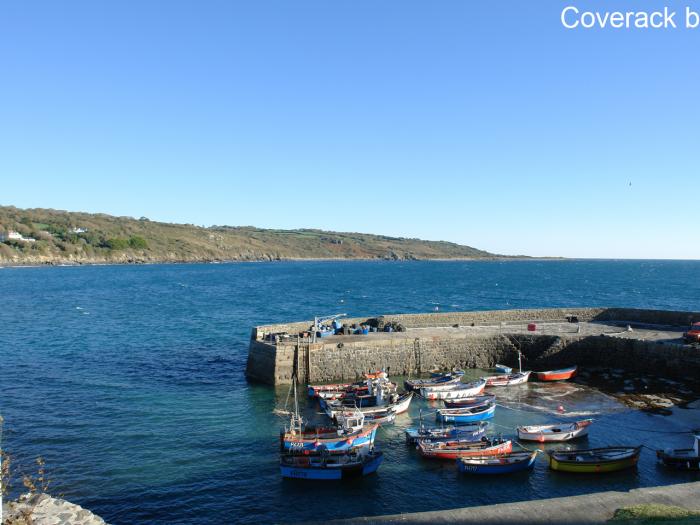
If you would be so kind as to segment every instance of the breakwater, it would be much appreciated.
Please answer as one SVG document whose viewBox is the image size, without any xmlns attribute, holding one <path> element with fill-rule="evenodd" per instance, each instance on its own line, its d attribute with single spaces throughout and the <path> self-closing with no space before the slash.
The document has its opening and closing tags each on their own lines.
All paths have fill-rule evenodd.
<svg viewBox="0 0 700 525">
<path fill-rule="evenodd" d="M 683 344 L 682 332 L 692 322 L 700 320 L 700 313 L 622 308 L 557 308 L 553 309 L 534 309 L 387 315 L 376 318 L 353 318 L 343 320 L 347 324 L 374 322 L 399 323 L 406 329 L 402 332 L 378 332 L 365 335 L 338 335 L 321 338 L 299 336 L 310 330 L 311 321 L 258 326 L 252 329 L 246 373 L 249 379 L 272 384 L 288 384 L 295 373 L 304 382 L 319 382 L 357 379 L 370 370 L 383 369 L 394 375 L 421 374 L 433 369 L 466 368 L 489 368 L 497 362 L 514 365 L 517 361 L 517 350 L 522 351 L 527 369 L 547 369 L 576 363 L 582 366 L 606 366 L 659 375 L 680 380 L 700 374 L 700 350 Z M 534 331 L 527 327 L 535 323 Z"/>
</svg>

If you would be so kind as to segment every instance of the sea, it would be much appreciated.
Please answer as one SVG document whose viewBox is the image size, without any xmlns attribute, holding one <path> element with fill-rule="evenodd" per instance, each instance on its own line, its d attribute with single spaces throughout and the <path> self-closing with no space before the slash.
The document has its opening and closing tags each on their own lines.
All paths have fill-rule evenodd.
<svg viewBox="0 0 700 525">
<path fill-rule="evenodd" d="M 690 446 L 687 417 L 683 420 L 628 409 L 613 398 L 576 384 L 529 384 L 502 392 L 491 429 L 495 433 L 512 436 L 515 425 L 579 417 L 596 419 L 584 447 L 630 444 L 645 445 L 638 469 L 595 477 L 550 472 L 542 456 L 531 473 L 492 479 L 459 475 L 453 463 L 421 459 L 404 441 L 403 429 L 431 416 L 435 407 L 420 399 L 391 426 L 381 428 L 376 441 L 386 457 L 377 474 L 345 483 L 317 483 L 279 478 L 279 431 L 286 421 L 272 411 L 284 407 L 290 389 L 248 383 L 244 375 L 251 327 L 259 324 L 310 319 L 315 316 L 343 313 L 353 316 L 421 312 L 550 307 L 611 306 L 700 311 L 700 261 L 510 260 L 506 261 L 407 262 L 363 261 L 0 268 L 0 413 L 4 419 L 2 442 L 17 475 L 36 473 L 36 457 L 44 458 L 50 492 L 86 507 L 113 524 L 287 523 L 432 510 L 678 483 L 700 479 L 697 474 L 669 472 L 656 464 L 653 449 Z M 323 421 L 317 406 L 302 396 L 301 404 L 309 420 Z M 16 480 L 11 494 L 21 492 L 21 483 Z M 473 378 L 484 372 L 472 369 Z"/>
</svg>

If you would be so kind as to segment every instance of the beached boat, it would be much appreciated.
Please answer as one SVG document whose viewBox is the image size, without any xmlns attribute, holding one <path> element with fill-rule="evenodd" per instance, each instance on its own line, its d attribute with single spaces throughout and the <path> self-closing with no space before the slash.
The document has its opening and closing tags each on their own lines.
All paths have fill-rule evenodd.
<svg viewBox="0 0 700 525">
<path fill-rule="evenodd" d="M 280 461 L 280 469 L 282 477 L 287 478 L 318 480 L 337 480 L 360 477 L 376 472 L 383 459 L 382 452 L 373 451 L 366 454 L 350 453 L 335 455 L 322 454 L 318 455 L 282 455 Z"/>
<path fill-rule="evenodd" d="M 463 408 L 484 405 L 490 403 L 495 403 L 496 396 L 491 394 L 481 395 L 459 399 L 451 400 L 444 400 L 444 404 L 445 408 Z"/>
<path fill-rule="evenodd" d="M 512 386 L 522 384 L 527 382 L 532 371 L 526 371 L 524 372 L 519 372 L 512 374 L 489 376 L 485 377 L 487 387 L 506 386 Z"/>
<path fill-rule="evenodd" d="M 539 381 L 554 381 L 567 380 L 575 376 L 577 372 L 577 366 L 572 366 L 564 369 L 544 371 L 540 372 L 536 372 L 537 377 Z"/>
<path fill-rule="evenodd" d="M 679 470 L 686 470 L 695 471 L 700 470 L 700 435 L 695 435 L 693 448 L 685 449 L 677 449 L 657 450 L 657 456 L 662 463 L 669 467 Z"/>
<path fill-rule="evenodd" d="M 461 383 L 452 385 L 452 388 L 443 390 L 432 390 L 428 388 L 421 388 L 420 392 L 421 396 L 429 400 L 450 399 L 455 399 L 470 398 L 478 395 L 482 393 L 486 384 L 486 380 L 481 379 L 468 383 Z"/>
<path fill-rule="evenodd" d="M 588 433 L 589 427 L 592 422 L 591 418 L 570 423 L 566 423 L 531 426 L 521 426 L 517 427 L 517 434 L 519 439 L 526 441 L 549 442 L 563 442 L 572 440 L 586 436 Z"/>
<path fill-rule="evenodd" d="M 635 467 L 638 461 L 642 446 L 636 447 L 610 447 L 582 450 L 558 450 L 549 452 L 549 465 L 552 470 L 579 473 L 601 473 L 612 472 Z"/>
<path fill-rule="evenodd" d="M 424 387 L 438 386 L 456 383 L 460 382 L 464 372 L 460 370 L 446 373 L 432 374 L 430 379 L 409 379 L 404 382 L 404 386 L 406 390 L 417 390 Z"/>
<path fill-rule="evenodd" d="M 457 463 L 459 471 L 466 474 L 488 475 L 495 474 L 505 474 L 519 472 L 528 470 L 532 468 L 536 459 L 537 451 L 532 452 L 518 452 L 496 457 L 462 457 L 457 459 Z"/>
<path fill-rule="evenodd" d="M 483 437 L 481 441 L 471 442 L 443 442 L 441 441 L 433 442 L 426 440 L 420 440 L 417 445 L 417 450 L 423 457 L 441 459 L 454 459 L 462 457 L 472 457 L 495 456 L 507 454 L 512 451 L 512 442 L 500 440 L 489 440 Z"/>
<path fill-rule="evenodd" d="M 462 426 L 430 427 L 423 426 L 405 429 L 406 442 L 410 444 L 422 439 L 437 441 L 457 440 L 466 441 L 475 441 L 480 439 L 486 432 L 488 425 L 487 421 L 481 421 Z"/>
<path fill-rule="evenodd" d="M 437 419 L 445 423 L 452 423 L 457 424 L 477 422 L 492 418 L 494 416 L 496 405 L 492 403 L 487 405 L 471 407 L 450 409 L 438 409 L 436 415 Z"/>
<path fill-rule="evenodd" d="M 496 364 L 494 368 L 498 372 L 504 374 L 508 374 L 512 373 L 512 367 L 509 367 L 505 365 L 500 364 Z"/>
</svg>

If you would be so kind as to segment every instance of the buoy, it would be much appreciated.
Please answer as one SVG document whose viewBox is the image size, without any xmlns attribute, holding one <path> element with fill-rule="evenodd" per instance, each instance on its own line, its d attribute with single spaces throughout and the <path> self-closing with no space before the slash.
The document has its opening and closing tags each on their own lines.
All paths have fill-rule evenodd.
<svg viewBox="0 0 700 525">
<path fill-rule="evenodd" d="M 564 406 L 563 405 L 559 405 L 558 407 L 558 411 L 560 412 L 564 412 L 565 410 Z"/>
</svg>

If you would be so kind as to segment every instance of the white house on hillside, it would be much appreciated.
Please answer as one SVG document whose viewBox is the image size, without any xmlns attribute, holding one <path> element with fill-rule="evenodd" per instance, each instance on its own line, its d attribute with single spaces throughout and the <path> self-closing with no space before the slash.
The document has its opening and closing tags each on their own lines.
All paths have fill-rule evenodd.
<svg viewBox="0 0 700 525">
<path fill-rule="evenodd" d="M 2 240 L 0 242 L 7 240 L 14 240 L 24 242 L 36 242 L 36 239 L 29 237 L 25 237 L 18 232 L 10 230 L 7 234 L 2 236 Z"/>
</svg>

